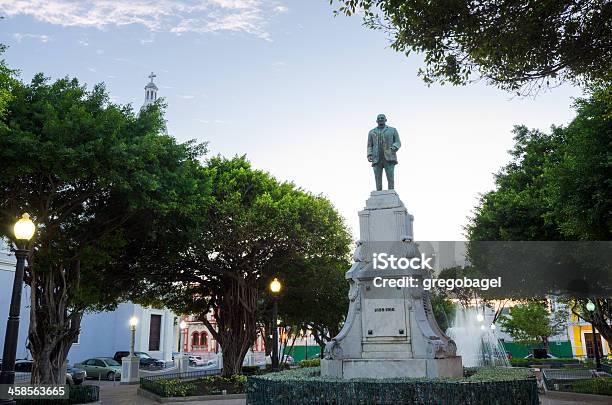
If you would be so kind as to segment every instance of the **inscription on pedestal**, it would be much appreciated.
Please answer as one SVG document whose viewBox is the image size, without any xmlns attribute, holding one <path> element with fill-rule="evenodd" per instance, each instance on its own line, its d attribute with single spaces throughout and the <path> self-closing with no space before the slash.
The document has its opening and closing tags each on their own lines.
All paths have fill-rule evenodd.
<svg viewBox="0 0 612 405">
<path fill-rule="evenodd" d="M 404 301 L 396 299 L 366 299 L 364 303 L 363 321 L 364 329 L 364 335 L 366 338 L 379 337 L 399 337 L 406 336 L 406 318 Z"/>
</svg>

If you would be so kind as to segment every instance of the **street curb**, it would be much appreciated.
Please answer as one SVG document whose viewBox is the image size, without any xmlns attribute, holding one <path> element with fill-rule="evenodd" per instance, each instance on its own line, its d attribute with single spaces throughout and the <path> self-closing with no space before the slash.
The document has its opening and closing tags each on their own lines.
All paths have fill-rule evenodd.
<svg viewBox="0 0 612 405">
<path fill-rule="evenodd" d="M 548 398 L 569 401 L 577 401 L 584 404 L 596 404 L 600 403 L 605 404 L 610 404 L 612 401 L 612 397 L 607 395 L 587 394 L 578 393 L 547 390 L 544 396 Z"/>
</svg>

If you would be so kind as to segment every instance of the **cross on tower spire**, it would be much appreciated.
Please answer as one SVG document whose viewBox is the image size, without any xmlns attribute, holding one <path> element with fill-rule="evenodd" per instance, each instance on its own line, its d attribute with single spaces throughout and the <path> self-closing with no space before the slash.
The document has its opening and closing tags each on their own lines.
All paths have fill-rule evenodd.
<svg viewBox="0 0 612 405">
<path fill-rule="evenodd" d="M 144 88 L 145 92 L 145 100 L 143 105 L 142 108 L 144 108 L 152 104 L 156 101 L 157 97 L 157 91 L 158 89 L 153 80 L 156 76 L 154 72 L 151 72 L 149 76 L 147 77 L 151 80 L 150 81 Z"/>
</svg>

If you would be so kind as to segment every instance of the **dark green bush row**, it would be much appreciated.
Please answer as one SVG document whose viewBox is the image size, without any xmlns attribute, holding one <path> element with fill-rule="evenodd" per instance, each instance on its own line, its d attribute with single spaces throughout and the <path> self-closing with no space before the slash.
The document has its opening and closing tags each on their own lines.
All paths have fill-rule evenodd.
<svg viewBox="0 0 612 405">
<path fill-rule="evenodd" d="M 201 377 L 193 380 L 171 379 L 141 380 L 141 388 L 156 394 L 162 397 L 182 397 L 202 395 L 215 395 L 220 394 L 224 391 L 229 394 L 240 393 L 245 393 L 245 385 L 247 377 L 243 375 L 235 375 L 230 378 L 226 378 L 219 376 L 211 376 Z"/>
<path fill-rule="evenodd" d="M 249 375 L 258 374 L 261 372 L 261 368 L 258 366 L 243 366 L 242 369 L 242 374 L 245 375 Z"/>
<path fill-rule="evenodd" d="M 518 358 L 514 358 L 510 360 L 510 365 L 517 367 L 524 367 L 530 365 L 535 365 L 556 364 L 560 365 L 565 364 L 577 364 L 581 362 L 577 359 L 571 358 L 543 359 L 530 359 Z"/>
<path fill-rule="evenodd" d="M 249 377 L 247 381 L 247 403 L 251 405 L 305 403 L 314 404 L 340 404 L 371 403 L 381 404 L 412 403 L 463 405 L 489 404 L 494 405 L 527 404 L 535 405 L 539 403 L 536 380 L 528 370 L 520 369 L 482 369 L 465 378 L 429 379 L 425 378 L 369 379 L 344 380 L 336 378 L 320 377 L 320 368 L 312 367 L 265 375 Z"/>
<path fill-rule="evenodd" d="M 279 365 L 279 369 L 282 370 L 289 370 L 290 368 L 289 364 L 285 363 L 280 363 Z M 272 365 L 270 364 L 266 364 L 264 373 L 265 372 L 271 372 L 272 370 Z"/>
<path fill-rule="evenodd" d="M 593 379 L 578 380 L 571 383 L 571 390 L 572 392 L 588 394 L 607 395 L 612 395 L 612 378 L 595 378 Z"/>
<path fill-rule="evenodd" d="M 89 385 L 69 386 L 69 399 L 63 400 L 16 400 L 17 405 L 35 405 L 42 404 L 46 405 L 73 404 L 84 404 L 99 401 L 99 386 Z"/>
<path fill-rule="evenodd" d="M 320 366 L 320 359 L 315 359 L 311 360 L 303 360 L 299 362 L 299 367 L 302 368 L 316 367 Z"/>
</svg>

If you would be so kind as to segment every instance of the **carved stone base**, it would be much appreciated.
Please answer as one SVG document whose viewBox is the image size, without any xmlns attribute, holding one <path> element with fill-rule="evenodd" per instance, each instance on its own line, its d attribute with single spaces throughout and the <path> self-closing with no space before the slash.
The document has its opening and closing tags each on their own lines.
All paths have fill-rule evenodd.
<svg viewBox="0 0 612 405">
<path fill-rule="evenodd" d="M 346 359 L 342 360 L 324 359 L 321 360 L 321 374 L 327 376 L 347 379 L 360 378 L 411 378 L 426 377 L 430 378 L 443 377 L 463 377 L 462 361 L 460 356 L 437 359 Z"/>
<path fill-rule="evenodd" d="M 360 212 L 360 238 L 353 256 L 354 263 L 345 276 L 349 283 L 349 309 L 343 328 L 326 346 L 321 368 L 321 375 L 342 378 L 448 377 L 461 377 L 463 372 L 461 358 L 456 355 L 456 345 L 439 327 L 433 315 L 429 293 L 421 288 L 384 287 L 374 283 L 375 278 L 382 277 L 389 280 L 410 277 L 421 279 L 432 277 L 424 268 L 406 269 L 375 268 L 372 259 L 382 252 L 396 257 L 413 258 L 420 256 L 418 244 L 414 242 L 412 226 L 413 219 L 394 190 L 372 192 L 365 209 Z"/>
</svg>

